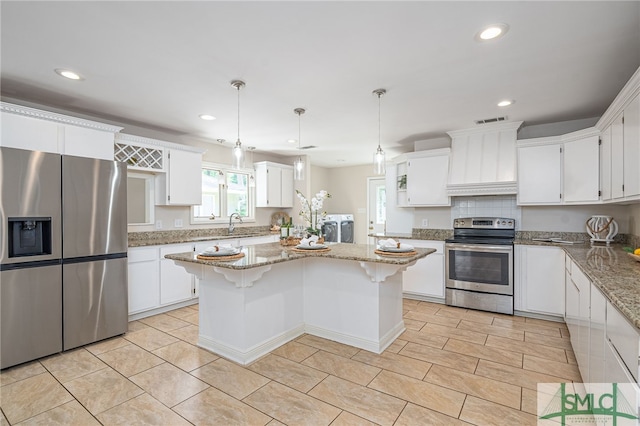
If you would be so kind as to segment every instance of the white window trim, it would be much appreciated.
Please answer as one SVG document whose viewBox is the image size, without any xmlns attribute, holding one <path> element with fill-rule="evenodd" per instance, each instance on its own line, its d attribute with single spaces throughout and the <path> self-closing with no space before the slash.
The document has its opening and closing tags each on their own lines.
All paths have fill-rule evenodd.
<svg viewBox="0 0 640 426">
<path fill-rule="evenodd" d="M 232 166 L 224 164 L 207 162 L 202 162 L 202 169 L 215 169 L 220 170 L 224 173 L 235 172 L 247 173 L 251 178 L 255 179 L 255 172 L 253 168 L 234 169 Z M 229 224 L 229 216 L 220 216 L 213 219 L 195 218 L 194 213 L 195 206 L 190 207 L 190 224 L 195 225 L 220 224 Z M 255 210 L 255 185 L 252 186 L 249 182 L 249 198 L 248 202 L 249 204 L 248 213 L 251 215 L 247 217 L 243 217 L 243 223 L 256 223 Z"/>
</svg>

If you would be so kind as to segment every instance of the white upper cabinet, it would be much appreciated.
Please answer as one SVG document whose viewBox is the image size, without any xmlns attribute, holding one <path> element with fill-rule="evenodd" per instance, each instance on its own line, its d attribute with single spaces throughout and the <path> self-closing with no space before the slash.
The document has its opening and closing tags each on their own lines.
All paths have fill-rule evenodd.
<svg viewBox="0 0 640 426">
<path fill-rule="evenodd" d="M 583 131 L 571 133 L 573 140 L 566 140 L 563 145 L 563 185 L 564 189 L 563 200 L 566 203 L 595 203 L 599 201 L 599 138 L 597 133 L 589 135 L 585 135 Z M 595 129 L 587 129 L 587 132 L 593 133 L 598 131 Z"/>
<path fill-rule="evenodd" d="M 640 95 L 636 95 L 634 99 L 624 108 L 623 135 L 624 171 L 624 194 L 625 198 L 633 197 L 635 199 L 640 198 Z"/>
<path fill-rule="evenodd" d="M 516 175 L 516 147 L 517 131 L 523 122 L 510 122 L 506 123 L 487 124 L 471 129 L 448 132 L 452 139 L 452 144 L 448 183 L 448 195 L 476 195 L 513 194 L 517 192 Z"/>
<path fill-rule="evenodd" d="M 414 207 L 419 206 L 447 206 L 451 205 L 450 198 L 447 193 L 447 180 L 449 168 L 449 159 L 450 149 L 445 148 L 443 149 L 438 149 L 414 152 L 416 153 L 407 154 L 406 171 L 406 205 Z"/>
<path fill-rule="evenodd" d="M 519 205 L 538 204 L 560 204 L 562 191 L 561 184 L 561 146 L 557 143 L 544 143 L 546 144 L 534 145 L 518 146 L 517 152 L 518 164 L 518 187 L 517 200 Z"/>
<path fill-rule="evenodd" d="M 293 166 L 269 162 L 257 162 L 254 165 L 256 172 L 256 207 L 274 207 L 289 208 L 293 207 Z"/>
<path fill-rule="evenodd" d="M 623 127 L 623 114 L 620 114 L 613 122 L 610 127 L 611 136 L 610 175 L 611 192 L 610 199 L 616 199 L 624 197 L 624 150 Z"/>
<path fill-rule="evenodd" d="M 10 147 L 29 150 L 49 152 L 84 157 L 110 160 L 114 160 L 114 135 L 123 128 L 119 127 L 22 106 L 1 102 L 1 131 L 0 146 Z"/>
<path fill-rule="evenodd" d="M 200 205 L 202 202 L 202 154 L 199 152 L 194 152 L 175 149 L 165 149 L 166 157 L 167 173 L 159 178 L 159 183 L 156 187 L 160 196 L 156 198 L 156 204 L 173 205 Z"/>
</svg>

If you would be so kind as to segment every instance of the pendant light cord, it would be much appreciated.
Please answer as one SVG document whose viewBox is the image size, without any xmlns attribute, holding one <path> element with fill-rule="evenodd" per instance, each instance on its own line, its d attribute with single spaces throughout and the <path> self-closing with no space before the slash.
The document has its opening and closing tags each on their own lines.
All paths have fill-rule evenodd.
<svg viewBox="0 0 640 426">
<path fill-rule="evenodd" d="M 237 104 L 238 106 L 238 114 L 237 112 L 238 120 L 238 129 L 237 133 L 238 133 L 237 141 L 240 142 L 240 87 L 242 86 L 238 85 L 237 84 L 238 100 Z"/>
<path fill-rule="evenodd" d="M 379 124 L 379 137 L 378 150 L 380 150 L 381 146 L 380 147 L 381 143 L 381 100 L 382 92 L 378 92 L 379 108 Z"/>
</svg>

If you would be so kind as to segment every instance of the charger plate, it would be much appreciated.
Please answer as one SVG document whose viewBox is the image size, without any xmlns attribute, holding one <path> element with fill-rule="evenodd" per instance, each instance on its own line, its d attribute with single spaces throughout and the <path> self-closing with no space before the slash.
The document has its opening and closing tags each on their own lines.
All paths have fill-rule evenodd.
<svg viewBox="0 0 640 426">
<path fill-rule="evenodd" d="M 204 256 L 199 254 L 195 257 L 200 260 L 216 261 L 235 260 L 239 259 L 245 256 L 245 252 L 240 252 L 238 253 L 233 255 L 225 256 Z"/>
<path fill-rule="evenodd" d="M 375 251 L 374 249 L 374 253 L 382 256 L 399 257 L 405 257 L 412 256 L 418 253 L 414 250 L 407 252 L 392 252 L 384 251 L 376 249 Z"/>
</svg>

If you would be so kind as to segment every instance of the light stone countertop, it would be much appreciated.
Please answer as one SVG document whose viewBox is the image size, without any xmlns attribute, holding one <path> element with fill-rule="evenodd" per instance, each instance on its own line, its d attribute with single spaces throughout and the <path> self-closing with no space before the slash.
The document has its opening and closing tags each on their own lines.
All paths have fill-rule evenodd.
<svg viewBox="0 0 640 426">
<path fill-rule="evenodd" d="M 304 252 L 295 251 L 292 247 L 286 247 L 276 243 L 261 244 L 245 246 L 242 250 L 246 256 L 239 259 L 223 261 L 215 260 L 203 260 L 197 259 L 197 253 L 189 252 L 184 253 L 168 254 L 164 258 L 207 265 L 240 270 L 263 266 L 309 257 L 321 257 L 338 259 L 400 265 L 405 265 L 433 253 L 434 249 L 415 248 L 417 254 L 410 256 L 382 256 L 374 253 L 376 246 L 363 244 L 328 243 L 329 251 L 325 252 L 318 252 L 311 250 Z"/>
<path fill-rule="evenodd" d="M 128 247 L 138 247 L 196 242 L 207 241 L 223 240 L 274 235 L 270 232 L 268 227 L 237 227 L 234 233 L 228 234 L 227 228 L 174 230 L 170 231 L 134 232 L 128 234 Z"/>
</svg>

